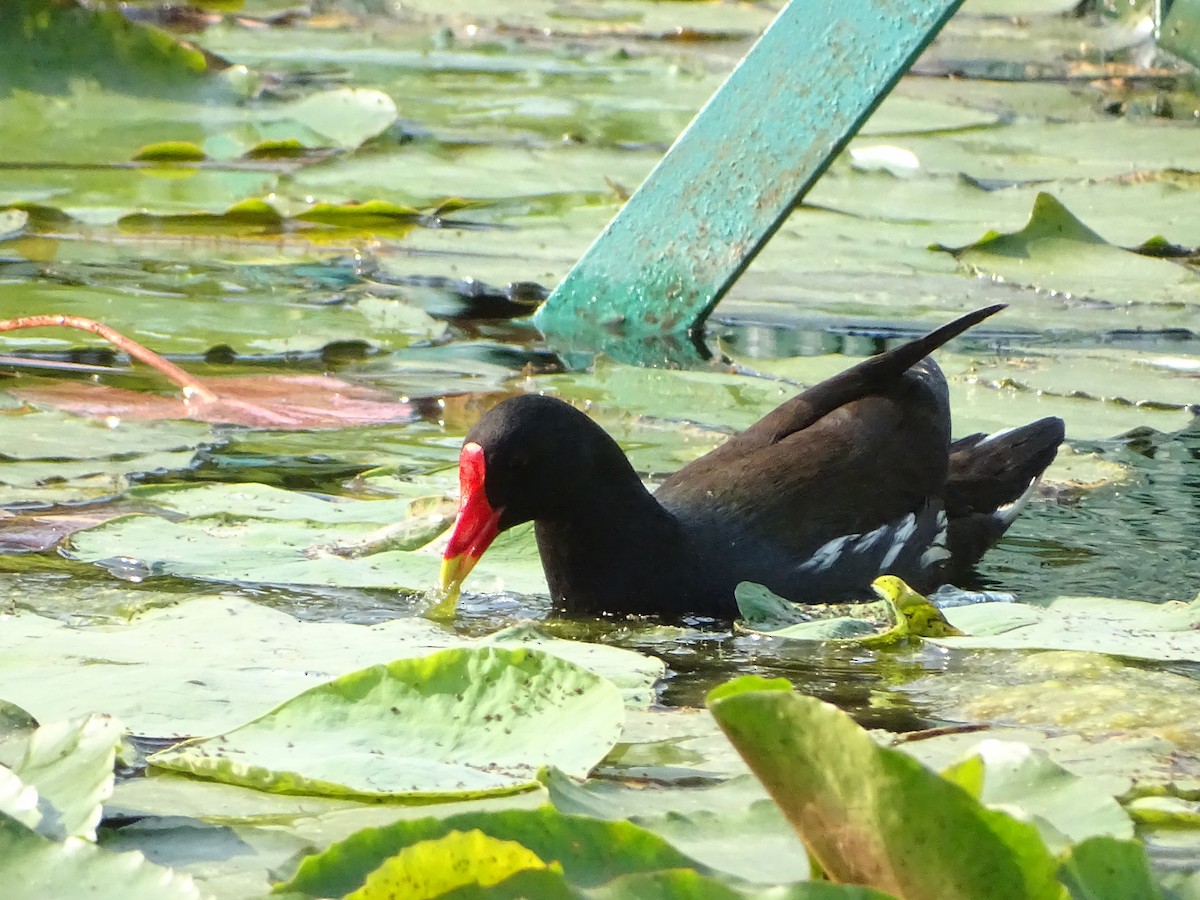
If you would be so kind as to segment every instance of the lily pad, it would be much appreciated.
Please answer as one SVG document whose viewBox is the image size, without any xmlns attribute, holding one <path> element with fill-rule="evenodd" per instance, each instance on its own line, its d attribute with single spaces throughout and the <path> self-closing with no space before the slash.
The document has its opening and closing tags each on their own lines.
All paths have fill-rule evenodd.
<svg viewBox="0 0 1200 900">
<path fill-rule="evenodd" d="M 1044 841 L 1054 852 L 1061 852 L 1071 845 L 1099 835 L 1128 840 L 1134 837 L 1133 822 L 1115 798 L 1130 790 L 1131 780 L 1117 776 L 1080 776 L 1070 772 L 1052 760 L 1047 753 L 1020 743 L 988 739 L 979 743 L 968 758 L 941 774 L 971 791 L 988 806 L 1001 809 L 1037 825 Z"/>
<path fill-rule="evenodd" d="M 873 581 L 872 588 L 882 600 L 883 625 L 871 616 L 880 611 L 877 604 L 860 604 L 855 611 L 858 615 L 828 615 L 817 605 L 798 606 L 772 593 L 763 586 L 745 582 L 738 585 L 735 594 L 746 630 L 776 638 L 804 641 L 848 641 L 875 647 L 899 643 L 910 638 L 943 637 L 961 633 L 949 623 L 938 608 L 896 576 L 883 575 Z"/>
<path fill-rule="evenodd" d="M 384 861 L 419 842 L 439 839 L 452 832 L 478 830 L 494 839 L 517 842 L 548 863 L 559 863 L 568 881 L 579 887 L 595 887 L 623 874 L 690 867 L 704 874 L 706 868 L 678 852 L 660 838 L 627 822 L 610 822 L 585 816 L 563 815 L 548 805 L 535 810 L 512 810 L 489 813 L 469 813 L 442 818 L 432 817 L 396 823 L 387 827 L 365 829 L 320 853 L 303 859 L 293 877 L 276 887 L 280 892 L 292 891 L 315 897 L 341 896 L 360 887 Z"/>
<path fill-rule="evenodd" d="M 968 636 L 939 638 L 947 646 L 977 649 L 1015 649 L 1078 650 L 1151 660 L 1200 660 L 1200 599 L 1189 603 L 1174 601 L 1159 604 L 1099 597 L 1060 597 L 1044 608 L 1013 604 L 988 603 L 947 609 L 946 616 Z"/>
<path fill-rule="evenodd" d="M 0 455 L 8 461 L 25 460 L 105 460 L 125 456 L 195 449 L 199 445 L 214 438 L 210 426 L 183 422 L 144 424 L 123 422 L 120 418 L 101 422 L 54 411 L 33 411 L 26 410 L 4 410 L 0 415 Z"/>
<path fill-rule="evenodd" d="M 64 897 L 85 895 L 100 900 L 201 900 L 202 895 L 191 878 L 150 863 L 139 853 L 114 853 L 95 846 L 79 838 L 68 838 L 61 843 L 48 840 L 0 813 L 0 874 L 9 900 L 44 900 L 47 896 Z"/>
<path fill-rule="evenodd" d="M 133 94 L 188 90 L 198 90 L 209 67 L 205 57 L 197 48 L 178 43 L 164 32 L 129 21 L 116 10 L 91 10 L 72 2 L 48 3 L 37 0 L 13 0 L 0 10 L 0 35 L 5 36 L 2 47 L 6 63 L 0 86 L 10 90 L 14 87 L 52 92 L 61 91 L 72 79 L 85 76 Z"/>
<path fill-rule="evenodd" d="M 0 816 L 5 816 L 31 830 L 36 831 L 42 819 L 42 813 L 39 807 L 39 798 L 36 788 L 27 784 L 9 768 L 0 765 Z"/>
<path fill-rule="evenodd" d="M 1072 214 L 1050 194 L 1042 193 L 1037 196 L 1028 224 L 1021 231 L 1010 234 L 989 233 L 972 245 L 955 249 L 946 248 L 964 265 L 979 273 L 1048 290 L 1121 303 L 1137 301 L 1155 303 L 1200 303 L 1200 276 L 1172 262 L 1147 258 L 1111 245 Z"/>
<path fill-rule="evenodd" d="M 150 610 L 130 624 L 81 629 L 35 615 L 23 614 L 4 619 L 6 652 L 0 656 L 0 678 L 7 698 L 49 722 L 103 710 L 119 717 L 133 733 L 163 736 L 217 734 L 263 714 L 304 690 L 363 666 L 364 662 L 422 656 L 437 650 L 479 646 L 422 618 L 402 618 L 369 627 L 338 622 L 303 622 L 287 614 L 237 596 L 192 597 L 177 607 Z M 634 703 L 644 702 L 662 668 L 659 662 L 617 647 L 575 649 L 574 642 L 547 638 L 543 646 L 622 682 Z M 524 650 L 541 646 L 527 634 L 516 638 Z"/>
<path fill-rule="evenodd" d="M 1072 897 L 1085 897 L 1089 900 L 1120 900 L 1135 897 L 1151 900 L 1161 900 L 1163 895 L 1151 871 L 1143 845 L 1135 840 L 1121 840 L 1105 837 L 1094 837 L 1077 844 L 1066 854 L 1060 869 L 1060 877 L 1070 890 Z"/>
<path fill-rule="evenodd" d="M 534 776 L 541 765 L 554 764 L 582 777 L 606 754 L 618 736 L 623 712 L 620 694 L 613 685 L 561 659 L 535 651 L 482 648 L 443 651 L 422 659 L 407 659 L 353 673 L 311 689 L 252 722 L 217 737 L 187 743 L 151 756 L 150 764 L 270 791 L 354 797 L 399 797 L 431 799 L 515 792 L 537 786 Z"/>
<path fill-rule="evenodd" d="M 176 814 L 166 817 L 140 817 L 121 826 L 102 830 L 100 846 L 110 852 L 128 853 L 134 851 L 184 877 L 193 878 L 204 897 L 231 900 L 238 898 L 267 898 L 274 880 L 273 873 L 290 866 L 298 855 L 313 851 L 313 845 L 290 830 L 278 827 L 254 827 L 243 823 L 213 824 Z"/>
<path fill-rule="evenodd" d="M 38 833 L 53 839 L 76 837 L 94 841 L 104 802 L 111 795 L 114 784 L 114 762 L 123 731 L 121 723 L 106 715 L 92 715 L 79 719 L 42 725 L 30 735 L 24 756 L 15 768 L 15 773 L 38 792 L 41 820 L 37 827 Z"/>
<path fill-rule="evenodd" d="M 613 821 L 627 820 L 661 836 L 686 855 L 702 861 L 716 870 L 757 884 L 782 884 L 804 880 L 811 874 L 806 851 L 760 783 L 746 774 L 716 785 L 669 789 L 651 781 L 628 786 L 616 781 L 594 778 L 580 785 L 561 772 L 551 769 L 539 776 L 549 789 L 550 800 L 560 812 L 595 816 Z"/>
<path fill-rule="evenodd" d="M 490 887 L 520 872 L 550 868 L 536 854 L 515 841 L 496 839 L 476 829 L 467 832 L 453 831 L 440 838 L 422 841 L 404 848 L 367 876 L 362 886 L 346 895 L 346 900 L 379 900 L 399 896 L 416 900 L 432 900 L 464 886 Z"/>
</svg>

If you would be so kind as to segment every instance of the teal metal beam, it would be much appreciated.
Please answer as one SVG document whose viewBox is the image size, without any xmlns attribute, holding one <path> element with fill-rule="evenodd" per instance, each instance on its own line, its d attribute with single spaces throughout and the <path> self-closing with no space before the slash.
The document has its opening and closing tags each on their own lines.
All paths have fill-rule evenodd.
<svg viewBox="0 0 1200 900">
<path fill-rule="evenodd" d="M 580 349 L 691 331 L 699 325 L 963 0 L 791 0 L 608 226 L 536 313 L 535 323 L 555 346 Z"/>
<path fill-rule="evenodd" d="M 1168 50 L 1196 67 L 1200 67 L 1200 0 L 1158 0 L 1156 7 L 1156 16 L 1159 46 Z"/>
</svg>

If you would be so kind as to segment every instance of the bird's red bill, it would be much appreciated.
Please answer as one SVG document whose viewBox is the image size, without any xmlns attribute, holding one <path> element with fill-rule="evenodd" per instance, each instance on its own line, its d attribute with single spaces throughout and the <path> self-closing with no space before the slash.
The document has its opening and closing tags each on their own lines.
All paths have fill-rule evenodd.
<svg viewBox="0 0 1200 900">
<path fill-rule="evenodd" d="M 499 532 L 498 525 L 502 510 L 493 509 L 488 501 L 484 487 L 486 462 L 483 449 L 479 444 L 472 442 L 464 445 L 460 455 L 459 471 L 461 496 L 459 510 L 444 554 L 440 578 L 443 589 L 452 588 L 455 592 Z"/>
</svg>

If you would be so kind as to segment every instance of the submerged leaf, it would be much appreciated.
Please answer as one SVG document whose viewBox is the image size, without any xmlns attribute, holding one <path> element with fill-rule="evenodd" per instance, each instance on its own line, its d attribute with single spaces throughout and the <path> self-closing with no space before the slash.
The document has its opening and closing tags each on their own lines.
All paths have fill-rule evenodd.
<svg viewBox="0 0 1200 900">
<path fill-rule="evenodd" d="M 1021 655 L 975 652 L 952 678 L 925 676 L 901 688 L 933 714 L 951 721 L 983 722 L 1067 729 L 1086 738 L 1161 737 L 1188 751 L 1200 750 L 1200 702 L 1191 679 L 1170 672 L 1130 666 L 1108 656 L 1078 651 L 1051 651 Z"/>
</svg>

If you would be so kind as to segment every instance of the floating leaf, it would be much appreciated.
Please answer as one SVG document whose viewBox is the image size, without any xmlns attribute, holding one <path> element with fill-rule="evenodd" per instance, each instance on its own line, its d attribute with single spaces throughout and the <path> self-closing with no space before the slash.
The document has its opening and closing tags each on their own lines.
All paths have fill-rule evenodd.
<svg viewBox="0 0 1200 900">
<path fill-rule="evenodd" d="M 62 843 L 50 841 L 0 813 L 0 883 L 5 884 L 5 900 L 44 900 L 49 897 L 88 897 L 97 900 L 200 900 L 202 895 L 191 878 L 150 863 L 139 853 L 113 853 L 78 838 L 68 838 Z"/>
<path fill-rule="evenodd" d="M 297 220 L 342 228 L 365 229 L 397 229 L 406 230 L 424 217 L 418 210 L 378 200 L 359 203 L 332 204 L 324 203 L 315 204 L 296 216 Z"/>
<path fill-rule="evenodd" d="M 1070 896 L 1076 900 L 1129 900 L 1136 897 L 1140 900 L 1161 900 L 1163 895 L 1151 871 L 1143 844 L 1134 840 L 1119 840 L 1109 837 L 1093 837 L 1074 846 L 1065 855 L 1060 870 L 1060 877 L 1070 890 Z"/>
<path fill-rule="evenodd" d="M 440 838 L 418 842 L 405 848 L 368 875 L 362 886 L 346 895 L 346 900 L 386 900 L 393 897 L 403 897 L 412 900 L 432 900 L 458 888 L 468 886 L 490 887 L 521 871 L 546 869 L 547 865 L 531 851 L 516 842 L 494 838 L 475 829 L 467 832 L 453 831 Z"/>
<path fill-rule="evenodd" d="M 36 832 L 43 815 L 39 807 L 39 797 L 36 788 L 26 783 L 9 768 L 0 765 L 0 817 L 7 817 Z"/>
<path fill-rule="evenodd" d="M 721 872 L 758 884 L 789 883 L 806 879 L 810 872 L 806 851 L 776 805 L 757 780 L 747 774 L 713 785 L 667 789 L 662 784 L 633 782 L 631 787 L 615 779 L 591 779 L 581 785 L 553 768 L 540 776 L 556 809 L 567 814 L 584 814 L 611 820 L 627 820 L 661 836 L 685 854 Z"/>
<path fill-rule="evenodd" d="M 1133 838 L 1133 822 L 1115 799 L 1131 787 L 1130 779 L 1117 776 L 1079 776 L 1058 765 L 1045 752 L 1021 743 L 988 739 L 977 745 L 968 758 L 943 774 L 966 787 L 962 774 L 965 769 L 979 768 L 968 780 L 978 778 L 981 782 L 975 796 L 987 805 L 1003 809 L 1038 826 L 1046 843 L 1055 851 L 1097 835 L 1126 839 Z"/>
<path fill-rule="evenodd" d="M 253 146 L 244 154 L 247 159 L 286 159 L 303 158 L 313 155 L 314 151 L 295 138 L 288 139 L 266 140 Z"/>
<path fill-rule="evenodd" d="M 150 764 L 265 790 L 356 797 L 403 796 L 416 799 L 443 799 L 508 793 L 536 787 L 536 769 L 551 763 L 581 777 L 607 753 L 618 736 L 623 713 L 620 695 L 613 685 L 570 663 L 537 651 L 482 648 L 446 650 L 421 659 L 408 659 L 355 672 L 309 690 L 250 723 L 213 738 L 189 742 L 151 756 Z"/>
<path fill-rule="evenodd" d="M 438 649 L 477 647 L 481 643 L 456 635 L 422 618 L 401 618 L 371 626 L 332 622 L 302 622 L 293 616 L 237 596 L 189 597 L 177 606 L 151 609 L 130 624 L 101 629 L 72 627 L 65 623 L 25 613 L 4 620 L 5 653 L 0 655 L 5 695 L 49 721 L 105 710 L 121 718 L 134 733 L 164 736 L 216 734 L 262 714 L 303 690 L 360 667 L 367 661 L 423 656 Z M 620 681 L 635 702 L 643 702 L 663 664 L 615 646 L 598 649 L 551 637 L 537 642 L 528 633 L 518 638 L 522 648 L 557 653 Z M 268 669 L 262 667 L 264 657 L 272 661 Z"/>
<path fill-rule="evenodd" d="M 185 141 L 167 141 L 144 146 L 134 153 L 133 161 L 153 162 L 194 162 L 206 160 L 206 155 L 201 147 L 193 143 Z"/>
<path fill-rule="evenodd" d="M 0 241 L 11 239 L 18 236 L 24 232 L 30 220 L 30 213 L 24 209 L 11 208 L 0 210 Z"/>
<path fill-rule="evenodd" d="M 1183 267 L 1168 261 L 1147 258 L 1110 244 L 1071 213 L 1049 193 L 1038 193 L 1027 225 L 1020 231 L 1009 234 L 990 232 L 974 244 L 961 248 L 934 247 L 953 253 L 960 262 L 981 273 L 1048 290 L 1123 303 L 1138 300 L 1161 303 L 1200 302 L 1200 279 Z"/>
<path fill-rule="evenodd" d="M 252 199 L 239 202 L 222 213 L 199 212 L 162 214 L 144 213 L 131 213 L 120 218 L 118 225 L 124 230 L 138 232 L 183 234 L 232 231 L 244 235 L 267 234 L 276 233 L 282 229 L 285 220 L 283 215 L 271 205 L 262 200 Z"/>
<path fill-rule="evenodd" d="M 735 596 L 746 629 L 776 638 L 805 641 L 851 641 L 867 646 L 886 646 L 914 637 L 930 637 L 962 634 L 947 621 L 939 609 L 897 577 L 886 574 L 874 580 L 872 587 L 883 602 L 887 619 L 879 626 L 877 604 L 854 604 L 857 615 L 828 615 L 829 610 L 841 610 L 846 606 L 795 605 L 775 595 L 763 586 L 745 582 L 738 585 Z"/>
<path fill-rule="evenodd" d="M 101 805 L 112 793 L 114 782 L 114 761 L 123 731 L 122 724 L 107 715 L 91 715 L 79 719 L 42 725 L 30 735 L 24 756 L 15 768 L 16 774 L 27 784 L 36 789 L 40 798 L 41 823 L 36 827 L 40 834 L 53 838 L 79 837 L 94 841 L 102 810 Z"/>
<path fill-rule="evenodd" d="M 443 818 L 432 817 L 400 822 L 385 827 L 365 829 L 323 851 L 302 860 L 294 876 L 277 887 L 280 892 L 294 891 L 316 897 L 342 896 L 360 887 L 371 873 L 392 856 L 423 841 L 437 840 L 452 832 L 478 830 L 494 839 L 518 842 L 548 864 L 559 863 L 570 884 L 582 887 L 596 887 L 622 874 L 688 867 L 705 874 L 707 868 L 683 855 L 651 833 L 626 822 L 609 822 L 585 816 L 563 815 L 548 805 L 538 809 L 464 813 Z"/>
<path fill-rule="evenodd" d="M 949 646 L 977 649 L 1014 649 L 1079 650 L 1152 660 L 1200 660 L 1200 599 L 1187 603 L 1172 601 L 1160 604 L 1100 597 L 1060 597 L 1045 607 L 1011 604 L 986 603 L 946 609 L 946 617 L 968 636 L 935 638 Z"/>
<path fill-rule="evenodd" d="M 322 135 L 341 148 L 355 148 L 384 131 L 395 121 L 397 111 L 393 99 L 383 91 L 367 88 L 342 88 L 310 95 L 287 105 L 285 109 L 287 118 L 303 125 Z"/>
<path fill-rule="evenodd" d="M 0 6 L 0 46 L 5 62 L 0 79 L 0 87 L 57 93 L 65 89 L 72 79 L 86 77 L 132 94 L 177 92 L 187 89 L 195 90 L 209 66 L 204 55 L 192 46 L 179 43 L 162 31 L 129 21 L 116 10 L 90 10 L 72 1 L 49 3 L 38 0 L 10 0 Z"/>
</svg>

